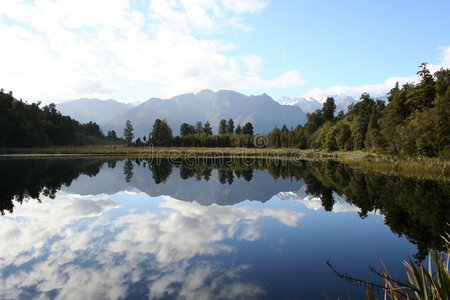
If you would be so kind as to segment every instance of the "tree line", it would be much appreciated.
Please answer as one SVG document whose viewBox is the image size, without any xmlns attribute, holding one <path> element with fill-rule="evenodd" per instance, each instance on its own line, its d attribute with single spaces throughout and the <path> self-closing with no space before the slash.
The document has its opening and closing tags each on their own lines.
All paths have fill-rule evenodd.
<svg viewBox="0 0 450 300">
<path fill-rule="evenodd" d="M 333 98 L 329 98 L 324 102 L 323 107 L 308 115 L 306 124 L 290 130 L 284 126 L 281 130 L 276 127 L 268 136 L 269 146 L 278 148 L 291 147 L 305 149 L 323 149 L 329 151 L 342 151 L 361 150 L 398 155 L 414 156 L 412 155 L 450 157 L 450 69 L 441 69 L 432 75 L 425 63 L 419 66 L 420 83 L 407 83 L 400 87 L 398 83 L 388 93 L 387 102 L 374 99 L 368 94 L 363 94 L 359 102 L 349 106 L 347 113 L 340 112 L 335 114 L 336 106 Z"/>
<path fill-rule="evenodd" d="M 253 126 L 249 121 L 242 126 L 239 124 L 236 128 L 233 120 L 229 119 L 228 121 L 224 119 L 219 122 L 218 134 L 214 135 L 210 124 L 207 120 L 204 125 L 201 121 L 197 121 L 195 125 L 184 123 L 180 125 L 180 136 L 174 136 L 171 128 L 166 120 L 155 119 L 152 129 L 148 136 L 138 137 L 134 142 L 134 130 L 131 121 L 126 121 L 123 136 L 129 146 L 141 146 L 150 145 L 172 147 L 170 146 L 181 147 L 253 147 L 253 140 L 254 130 Z"/>
<path fill-rule="evenodd" d="M 36 103 L 28 104 L 14 98 L 12 92 L 6 92 L 0 88 L 0 126 L 1 130 L 0 139 L 0 147 L 28 147 L 58 145 L 81 145 L 107 141 L 117 140 L 117 136 L 113 139 L 111 135 L 108 140 L 102 132 L 99 125 L 93 122 L 82 124 L 68 116 L 64 116 L 56 109 L 56 105 L 52 103 L 41 108 L 40 102 Z M 110 135 L 114 134 L 110 132 Z"/>
<path fill-rule="evenodd" d="M 361 94 L 360 101 L 349 106 L 346 114 L 342 111 L 336 113 L 335 100 L 331 96 L 323 103 L 323 107 L 307 115 L 307 123 L 290 128 L 284 125 L 280 128 L 276 127 L 266 136 L 267 147 L 278 148 L 319 149 L 329 151 L 345 151 L 362 150 L 371 152 L 410 156 L 450 157 L 450 69 L 441 69 L 433 74 L 427 69 L 427 63 L 419 65 L 420 82 L 416 83 L 406 83 L 400 87 L 398 83 L 391 89 L 387 96 L 387 101 L 372 98 L 368 93 Z M 219 122 L 218 134 L 214 136 L 209 122 L 192 125 L 185 123 L 181 125 L 180 136 L 174 136 L 168 123 L 163 120 L 156 120 L 148 139 L 144 138 L 136 141 L 138 145 L 151 144 L 158 146 L 206 147 L 253 147 L 253 125 L 249 123 L 235 127 L 233 119 L 223 120 Z M 125 133 L 125 137 L 132 145 L 132 135 Z"/>
</svg>

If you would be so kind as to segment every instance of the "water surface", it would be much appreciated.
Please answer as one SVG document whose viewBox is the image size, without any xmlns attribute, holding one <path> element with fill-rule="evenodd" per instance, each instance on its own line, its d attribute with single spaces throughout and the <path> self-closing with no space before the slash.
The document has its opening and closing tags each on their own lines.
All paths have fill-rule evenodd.
<svg viewBox="0 0 450 300">
<path fill-rule="evenodd" d="M 448 182 L 416 179 L 360 172 L 335 162 L 304 162 L 294 165 L 271 162 L 249 165 L 243 162 L 224 163 L 206 161 L 198 165 L 186 164 L 172 164 L 167 161 L 145 161 L 122 159 L 61 159 L 0 159 L 0 257 L 0 296 L 6 299 L 315 299 L 325 299 L 325 296 L 358 299 L 365 295 L 365 288 L 342 280 L 333 274 L 325 261 L 330 260 L 336 268 L 355 277 L 379 283 L 378 277 L 369 270 L 369 266 L 380 268 L 380 261 L 384 262 L 394 276 L 403 277 L 402 259 L 424 259 L 429 248 L 440 248 L 440 237 L 450 219 L 450 187 Z"/>
</svg>

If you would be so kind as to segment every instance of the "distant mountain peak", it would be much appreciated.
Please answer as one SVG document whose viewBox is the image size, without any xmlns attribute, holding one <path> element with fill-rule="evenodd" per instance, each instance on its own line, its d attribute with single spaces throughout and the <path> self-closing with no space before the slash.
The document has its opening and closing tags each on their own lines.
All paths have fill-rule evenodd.
<svg viewBox="0 0 450 300">
<path fill-rule="evenodd" d="M 206 89 L 195 93 L 188 93 L 176 96 L 169 99 L 164 99 L 152 98 L 141 105 L 130 109 L 102 124 L 104 131 L 112 129 L 116 130 L 122 130 L 126 120 L 131 120 L 135 129 L 135 136 L 139 136 L 148 135 L 156 118 L 166 119 L 174 132 L 174 134 L 178 134 L 180 125 L 185 122 L 190 124 L 194 124 L 198 121 L 204 122 L 209 121 L 212 126 L 214 132 L 217 133 L 218 125 L 221 119 L 233 119 L 236 125 L 251 122 L 255 128 L 255 132 L 266 133 L 273 129 L 276 124 L 285 124 L 289 127 L 294 127 L 305 122 L 306 118 L 305 114 L 300 108 L 282 105 L 265 94 L 257 96 L 248 96 L 232 90 L 220 90 L 216 92 Z"/>
</svg>

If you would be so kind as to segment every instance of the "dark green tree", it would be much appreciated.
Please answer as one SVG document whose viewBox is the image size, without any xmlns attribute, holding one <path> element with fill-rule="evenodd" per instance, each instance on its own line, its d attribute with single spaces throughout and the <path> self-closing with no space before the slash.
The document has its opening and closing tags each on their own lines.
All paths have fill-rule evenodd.
<svg viewBox="0 0 450 300">
<path fill-rule="evenodd" d="M 197 121 L 195 127 L 195 134 L 202 134 L 203 132 L 203 125 L 201 121 Z"/>
<path fill-rule="evenodd" d="M 170 146 L 173 140 L 173 135 L 172 130 L 168 124 L 166 120 L 164 120 L 156 119 L 151 133 L 150 135 L 150 139 L 154 146 Z"/>
<path fill-rule="evenodd" d="M 224 119 L 222 119 L 219 124 L 219 128 L 218 133 L 221 134 L 226 134 L 227 132 L 227 121 Z"/>
<path fill-rule="evenodd" d="M 131 146 L 134 136 L 133 130 L 134 132 L 133 126 L 130 120 L 127 120 L 125 124 L 124 133 L 123 131 L 123 136 L 126 141 L 128 146 Z"/>
<path fill-rule="evenodd" d="M 117 136 L 115 131 L 113 130 L 109 131 L 108 132 L 107 137 L 108 139 L 113 141 L 117 139 Z"/>
<path fill-rule="evenodd" d="M 247 123 L 246 122 L 242 128 L 242 134 L 253 135 L 254 133 L 254 129 L 252 123 L 248 122 Z"/>
<path fill-rule="evenodd" d="M 243 128 L 239 125 L 238 125 L 235 130 L 235 134 L 243 134 L 242 129 Z"/>
<path fill-rule="evenodd" d="M 330 97 L 328 97 L 324 103 L 323 105 L 322 112 L 322 116 L 323 122 L 332 121 L 333 121 L 336 108 L 334 98 Z"/>
<path fill-rule="evenodd" d="M 203 133 L 207 135 L 213 135 L 212 129 L 210 123 L 207 121 L 204 125 L 203 129 Z"/>
<path fill-rule="evenodd" d="M 226 133 L 231 134 L 235 133 L 234 132 L 235 127 L 234 122 L 231 118 L 230 118 L 227 123 L 226 128 Z"/>
<path fill-rule="evenodd" d="M 183 123 L 180 127 L 180 135 L 182 136 L 186 136 L 190 135 L 195 134 L 195 130 L 194 126 L 191 125 L 187 123 Z"/>
</svg>

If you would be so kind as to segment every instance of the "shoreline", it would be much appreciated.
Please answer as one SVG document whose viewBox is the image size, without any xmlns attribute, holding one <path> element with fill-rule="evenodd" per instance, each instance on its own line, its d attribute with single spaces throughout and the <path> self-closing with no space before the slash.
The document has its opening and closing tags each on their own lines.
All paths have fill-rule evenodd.
<svg viewBox="0 0 450 300">
<path fill-rule="evenodd" d="M 427 178 L 443 178 L 450 181 L 450 159 L 419 157 L 403 157 L 359 151 L 339 152 L 328 152 L 311 149 L 304 150 L 287 148 L 214 148 L 180 147 L 139 147 L 111 146 L 52 147 L 32 148 L 16 148 L 0 149 L 0 158 L 66 158 L 73 157 L 82 158 L 109 157 L 143 159 L 148 159 L 154 157 L 173 159 L 197 159 L 220 158 L 243 159 L 263 159 L 288 161 L 303 160 L 309 161 L 326 160 L 335 160 L 364 171 L 370 170 L 385 173 Z"/>
</svg>

